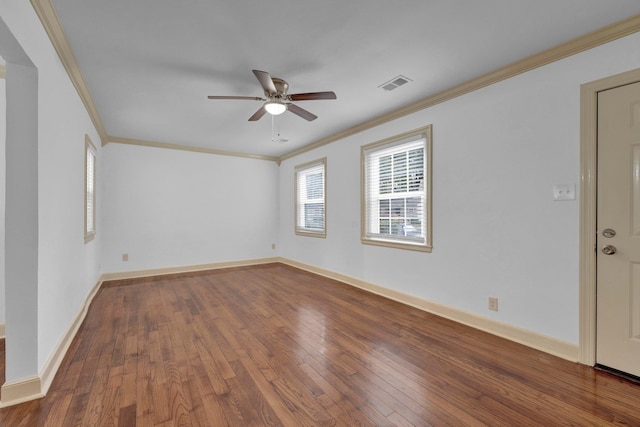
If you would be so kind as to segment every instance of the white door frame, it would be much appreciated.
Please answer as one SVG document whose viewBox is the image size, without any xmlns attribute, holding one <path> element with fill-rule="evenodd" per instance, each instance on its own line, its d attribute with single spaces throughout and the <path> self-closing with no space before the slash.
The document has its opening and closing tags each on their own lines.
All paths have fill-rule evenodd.
<svg viewBox="0 0 640 427">
<path fill-rule="evenodd" d="M 640 81 L 640 69 L 637 69 L 581 85 L 580 170 L 581 174 L 580 187 L 580 265 L 579 280 L 580 284 L 579 293 L 580 304 L 579 335 L 579 361 L 584 364 L 592 366 L 596 363 L 596 242 L 597 182 L 597 104 L 598 92 Z"/>
</svg>

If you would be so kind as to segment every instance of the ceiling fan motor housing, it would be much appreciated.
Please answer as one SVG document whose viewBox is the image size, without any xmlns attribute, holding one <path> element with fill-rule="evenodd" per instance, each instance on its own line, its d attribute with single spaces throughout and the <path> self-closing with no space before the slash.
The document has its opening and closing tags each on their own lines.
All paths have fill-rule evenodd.
<svg viewBox="0 0 640 427">
<path fill-rule="evenodd" d="M 275 94 L 269 93 L 265 90 L 265 95 L 268 97 L 273 97 L 277 99 L 286 99 L 286 95 L 289 87 L 289 84 L 285 80 L 278 78 L 272 78 L 273 83 L 276 88 L 277 92 Z"/>
</svg>

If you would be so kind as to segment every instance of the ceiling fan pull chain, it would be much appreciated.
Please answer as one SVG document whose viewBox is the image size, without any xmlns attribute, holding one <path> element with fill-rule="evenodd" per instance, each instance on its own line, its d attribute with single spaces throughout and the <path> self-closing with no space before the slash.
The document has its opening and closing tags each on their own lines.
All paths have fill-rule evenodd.
<svg viewBox="0 0 640 427">
<path fill-rule="evenodd" d="M 272 139 L 271 137 L 272 142 L 275 142 L 276 140 L 276 125 L 275 123 L 276 117 L 275 115 L 271 115 L 272 127 Z"/>
</svg>

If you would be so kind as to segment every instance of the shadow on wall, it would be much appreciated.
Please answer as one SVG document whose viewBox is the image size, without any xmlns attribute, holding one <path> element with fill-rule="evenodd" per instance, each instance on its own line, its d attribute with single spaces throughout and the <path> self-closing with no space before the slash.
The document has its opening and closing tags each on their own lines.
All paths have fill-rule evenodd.
<svg viewBox="0 0 640 427">
<path fill-rule="evenodd" d="M 5 334 L 5 253 L 4 249 L 5 245 L 5 186 L 0 184 L 0 338 L 4 338 Z M 6 96 L 5 73 L 5 60 L 0 56 L 0 176 L 5 176 L 5 151 L 6 129 Z"/>
</svg>

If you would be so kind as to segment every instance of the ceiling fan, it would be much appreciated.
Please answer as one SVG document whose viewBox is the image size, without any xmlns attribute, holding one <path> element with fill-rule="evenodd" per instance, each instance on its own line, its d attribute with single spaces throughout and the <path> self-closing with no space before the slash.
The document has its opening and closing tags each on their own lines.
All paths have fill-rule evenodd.
<svg viewBox="0 0 640 427">
<path fill-rule="evenodd" d="M 290 94 L 286 94 L 289 87 L 287 82 L 281 79 L 272 77 L 268 72 L 257 70 L 252 70 L 264 90 L 265 98 L 260 97 L 238 96 L 208 96 L 208 99 L 249 100 L 262 101 L 266 103 L 250 117 L 248 121 L 257 121 L 268 112 L 273 115 L 278 115 L 283 113 L 287 110 L 309 121 L 315 120 L 317 116 L 310 112 L 292 103 L 291 101 L 300 101 L 330 99 L 337 99 L 336 95 L 333 91 Z"/>
</svg>

